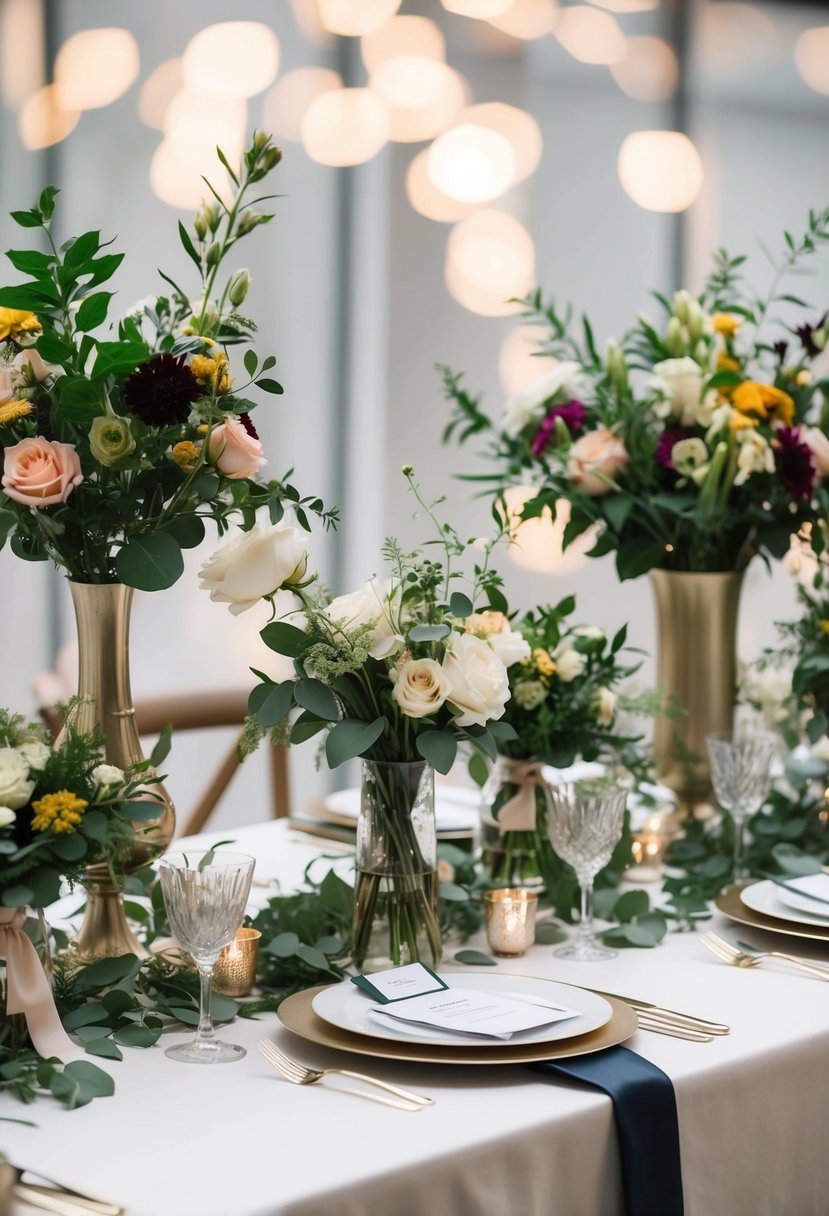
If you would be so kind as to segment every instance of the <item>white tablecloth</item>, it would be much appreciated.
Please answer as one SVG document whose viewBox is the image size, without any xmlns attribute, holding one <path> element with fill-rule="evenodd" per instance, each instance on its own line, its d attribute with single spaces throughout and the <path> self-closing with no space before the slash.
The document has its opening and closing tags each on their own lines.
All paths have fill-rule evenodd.
<svg viewBox="0 0 829 1216">
<path fill-rule="evenodd" d="M 125 1205 L 130 1216 L 318 1216 L 615 1216 L 622 1213 L 618 1159 L 609 1098 L 574 1084 L 543 1079 L 520 1067 L 445 1067 L 359 1059 L 367 1070 L 434 1097 L 437 1105 L 417 1114 L 401 1113 L 320 1085 L 302 1089 L 280 1080 L 254 1047 L 267 1034 L 308 1064 L 344 1064 L 347 1057 L 298 1040 L 267 1015 L 221 1028 L 223 1036 L 249 1048 L 241 1063 L 204 1069 L 167 1060 L 160 1045 L 148 1050 L 126 1049 L 124 1062 L 98 1061 L 116 1077 L 116 1095 L 71 1113 L 45 1099 L 29 1109 L 0 1097 L 0 1117 L 34 1119 L 37 1128 L 1 1123 L 0 1146 L 12 1161 Z M 502 971 L 531 974 L 641 997 L 731 1024 L 731 1036 L 698 1045 L 639 1031 L 627 1044 L 667 1071 L 676 1086 L 687 1216 L 825 1216 L 829 1208 L 829 985 L 773 964 L 747 972 L 718 963 L 694 934 L 674 934 L 656 950 L 627 950 L 608 963 L 578 964 L 554 959 L 550 947 L 535 947 L 523 959 L 499 962 Z M 298 882 L 309 859 L 326 844 L 293 835 L 285 824 L 272 823 L 235 832 L 238 847 L 258 856 L 257 876 L 278 876 L 286 888 Z M 743 928 L 738 934 L 761 945 L 769 936 Z M 713 926 L 736 935 L 719 915 Z M 804 942 L 798 953 L 822 957 Z M 163 1045 L 189 1037 L 164 1035 Z"/>
</svg>

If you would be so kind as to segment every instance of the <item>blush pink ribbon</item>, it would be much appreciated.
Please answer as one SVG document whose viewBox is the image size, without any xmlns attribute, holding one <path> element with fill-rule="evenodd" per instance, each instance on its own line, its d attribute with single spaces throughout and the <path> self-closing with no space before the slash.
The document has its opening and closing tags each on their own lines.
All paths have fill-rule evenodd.
<svg viewBox="0 0 829 1216">
<path fill-rule="evenodd" d="M 36 950 L 23 930 L 26 917 L 26 908 L 0 908 L 0 957 L 7 961 L 6 1009 L 9 1014 L 24 1013 L 33 1045 L 41 1057 L 57 1057 L 62 1061 L 78 1058 L 82 1053 L 72 1042 L 61 1024 L 50 985 Z"/>
<path fill-rule="evenodd" d="M 501 808 L 498 814 L 498 823 L 501 834 L 511 831 L 534 831 L 536 827 L 536 787 L 543 784 L 542 764 L 532 761 L 515 763 L 505 775 L 505 784 L 516 786 L 516 792 Z"/>
</svg>

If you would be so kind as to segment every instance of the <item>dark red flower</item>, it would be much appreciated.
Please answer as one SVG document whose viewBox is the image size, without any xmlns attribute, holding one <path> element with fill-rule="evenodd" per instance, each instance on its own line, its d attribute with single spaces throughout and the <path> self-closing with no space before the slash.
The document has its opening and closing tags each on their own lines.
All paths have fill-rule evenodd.
<svg viewBox="0 0 829 1216">
<path fill-rule="evenodd" d="M 185 361 L 185 356 L 176 356 L 167 353 L 156 356 L 138 367 L 126 380 L 124 386 L 124 400 L 129 410 L 147 426 L 160 427 L 183 424 L 188 420 L 192 403 L 204 395 L 204 390 Z"/>
<path fill-rule="evenodd" d="M 815 332 L 823 329 L 826 325 L 827 319 L 829 319 L 829 313 L 824 313 L 823 317 L 814 325 L 806 324 L 796 328 L 795 332 L 799 338 L 806 353 L 811 357 L 817 356 L 823 348 L 823 345 L 817 345 L 813 338 Z"/>
<path fill-rule="evenodd" d="M 248 412 L 245 412 L 237 416 L 239 421 L 250 436 L 256 439 L 260 438 Z"/>
<path fill-rule="evenodd" d="M 672 452 L 675 444 L 686 438 L 688 433 L 681 427 L 666 428 L 659 437 L 655 454 L 655 458 L 658 463 L 667 469 L 674 470 L 672 459 Z"/>
<path fill-rule="evenodd" d="M 555 431 L 556 419 L 561 418 L 572 435 L 577 435 L 582 431 L 586 417 L 586 407 L 576 399 L 569 402 L 551 407 L 541 424 L 532 442 L 531 449 L 533 456 L 540 456 L 549 443 Z"/>
<path fill-rule="evenodd" d="M 811 496 L 816 476 L 816 470 L 811 449 L 801 438 L 800 427 L 790 428 L 782 427 L 777 430 L 773 444 L 775 451 L 777 471 L 784 486 L 794 499 L 808 500 Z"/>
</svg>

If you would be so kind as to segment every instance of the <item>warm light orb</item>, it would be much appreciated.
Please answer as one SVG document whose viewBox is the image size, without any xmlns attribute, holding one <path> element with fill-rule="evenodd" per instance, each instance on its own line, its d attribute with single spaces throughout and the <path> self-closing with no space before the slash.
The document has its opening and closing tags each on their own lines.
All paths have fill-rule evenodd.
<svg viewBox="0 0 829 1216">
<path fill-rule="evenodd" d="M 660 0 L 591 0 L 594 4 L 613 13 L 624 14 L 647 11 L 652 11 L 659 8 Z"/>
<path fill-rule="evenodd" d="M 138 76 L 140 65 L 139 49 L 135 38 L 128 30 L 119 28 L 96 28 L 83 30 L 69 37 L 61 46 L 55 59 L 54 75 L 58 101 L 62 109 L 70 111 L 98 108 L 110 104 L 128 90 Z"/>
<path fill-rule="evenodd" d="M 508 140 L 514 152 L 516 163 L 515 174 L 510 185 L 516 185 L 533 174 L 539 165 L 543 151 L 543 136 L 537 120 L 529 113 L 517 107 L 499 102 L 493 102 L 474 105 L 465 110 L 461 117 L 461 123 L 469 122 L 495 131 Z"/>
<path fill-rule="evenodd" d="M 445 194 L 434 185 L 428 175 L 428 149 L 424 149 L 416 154 L 407 168 L 405 182 L 407 196 L 413 209 L 430 220 L 445 223 L 454 223 L 472 213 L 476 208 L 474 204 L 463 203 Z"/>
<path fill-rule="evenodd" d="M 720 0 L 716 3 L 701 6 L 697 36 L 697 54 L 705 74 L 725 75 L 732 79 L 737 74 L 765 61 L 776 61 L 781 37 L 771 16 L 754 4 Z"/>
<path fill-rule="evenodd" d="M 277 76 L 280 58 L 280 46 L 275 34 L 268 26 L 259 22 L 240 21 L 213 24 L 199 31 L 189 42 L 184 52 L 183 67 L 185 85 L 194 93 L 225 98 L 249 98 L 266 89 Z"/>
<path fill-rule="evenodd" d="M 513 0 L 507 10 L 488 19 L 492 26 L 502 32 L 522 40 L 534 40 L 542 37 L 553 31 L 558 13 L 557 0 Z"/>
<path fill-rule="evenodd" d="M 165 116 L 172 100 L 183 89 L 183 76 L 182 59 L 174 58 L 165 61 L 154 70 L 143 84 L 139 96 L 138 108 L 139 116 L 146 125 L 163 131 Z"/>
<path fill-rule="evenodd" d="M 207 148 L 204 142 L 194 142 L 187 138 L 196 132 L 196 127 L 185 124 L 172 134 L 165 137 L 154 153 L 150 168 L 150 182 L 152 190 L 162 201 L 179 210 L 196 210 L 205 198 L 211 197 L 202 177 L 206 175 L 222 197 L 226 199 L 230 196 L 230 181 L 225 171 L 216 158 L 215 145 Z"/>
<path fill-rule="evenodd" d="M 795 62 L 799 73 L 807 85 L 815 91 L 822 94 L 829 94 L 829 26 L 811 28 L 800 35 L 795 47 Z"/>
<path fill-rule="evenodd" d="M 676 90 L 679 76 L 678 58 L 673 47 L 662 38 L 650 36 L 627 37 L 626 54 L 619 63 L 610 66 L 610 71 L 621 90 L 628 96 L 636 100 L 651 102 L 658 102 L 670 99 Z"/>
<path fill-rule="evenodd" d="M 448 239 L 445 267 L 445 278 L 450 293 L 457 302 L 478 315 L 493 316 L 506 315 L 515 311 L 516 305 L 509 302 L 512 298 L 525 296 L 535 283 L 535 250 L 531 236 L 518 219 L 502 211 L 487 209 L 478 211 L 459 222 L 453 229 Z"/>
<path fill-rule="evenodd" d="M 410 56 L 445 61 L 445 39 L 439 27 L 431 18 L 415 15 L 397 15 L 379 29 L 363 36 L 361 40 L 361 50 L 363 62 L 367 71 L 372 73 L 388 60 Z"/>
<path fill-rule="evenodd" d="M 370 74 L 369 81 L 371 88 L 381 95 L 389 107 L 389 138 L 397 142 L 420 142 L 435 138 L 455 121 L 467 101 L 467 85 L 463 78 L 452 68 L 443 62 L 418 56 L 388 59 Z"/>
<path fill-rule="evenodd" d="M 42 0 L 6 0 L 0 6 L 0 99 L 11 108 L 16 109 L 43 85 L 45 72 L 44 59 L 44 21 Z"/>
<path fill-rule="evenodd" d="M 378 94 L 367 88 L 343 88 L 321 94 L 310 105 L 301 123 L 302 142 L 309 156 L 314 160 L 322 164 L 338 167 L 360 164 L 369 160 L 381 150 L 389 135 L 388 109 Z"/>
<path fill-rule="evenodd" d="M 401 0 L 318 0 L 318 10 L 321 23 L 325 29 L 332 33 L 344 36 L 359 36 L 371 33 L 383 26 L 396 14 L 401 4 Z"/>
<path fill-rule="evenodd" d="M 514 328 L 507 333 L 502 341 L 499 354 L 499 379 L 505 396 L 511 396 L 532 384 L 555 366 L 558 362 L 553 356 L 537 354 L 542 333 L 540 326 L 522 325 Z"/>
<path fill-rule="evenodd" d="M 184 89 L 171 100 L 164 117 L 163 128 L 165 134 L 175 137 L 178 142 L 191 145 L 209 164 L 218 163 L 215 152 L 217 146 L 221 148 L 233 167 L 241 158 L 246 136 L 248 107 L 244 99 L 221 99 L 214 96 L 200 95 Z"/>
<path fill-rule="evenodd" d="M 52 84 L 38 90 L 23 104 L 18 117 L 18 127 L 21 140 L 27 149 L 39 149 L 54 145 L 68 136 L 78 123 L 81 112 L 64 110 L 59 102 L 56 85 Z"/>
<path fill-rule="evenodd" d="M 555 521 L 548 508 L 537 519 L 521 520 L 520 515 L 525 503 L 537 495 L 537 488 L 523 486 L 508 488 L 504 494 L 511 519 L 509 530 L 511 541 L 507 554 L 513 563 L 527 570 L 542 573 L 569 573 L 584 565 L 587 551 L 595 541 L 595 529 L 589 529 L 564 550 L 562 544 L 564 531 L 570 517 L 570 503 L 563 499 L 557 501 Z"/>
<path fill-rule="evenodd" d="M 437 138 L 428 151 L 427 169 L 430 180 L 442 192 L 462 202 L 481 203 L 492 200 L 507 191 L 516 179 L 517 159 L 510 141 L 497 131 L 471 122 L 462 122 Z"/>
<path fill-rule="evenodd" d="M 512 0 L 441 0 L 443 7 L 449 12 L 471 18 L 488 20 L 506 13 L 511 6 Z"/>
<path fill-rule="evenodd" d="M 697 148 L 685 134 L 672 131 L 639 131 L 626 136 L 620 149 L 617 168 L 620 181 L 627 194 L 640 206 L 648 210 L 663 212 L 678 212 L 686 209 L 698 198 L 703 182 L 703 167 Z"/>
<path fill-rule="evenodd" d="M 342 78 L 335 70 L 319 67 L 300 67 L 289 72 L 278 80 L 268 92 L 264 100 L 263 113 L 263 128 L 281 139 L 299 141 L 301 137 L 301 123 L 312 102 L 322 94 L 342 88 Z"/>
<path fill-rule="evenodd" d="M 615 18 L 608 13 L 585 5 L 577 5 L 559 10 L 554 32 L 562 46 L 575 58 L 581 62 L 596 65 L 608 65 L 620 62 L 625 55 L 625 37 Z"/>
</svg>

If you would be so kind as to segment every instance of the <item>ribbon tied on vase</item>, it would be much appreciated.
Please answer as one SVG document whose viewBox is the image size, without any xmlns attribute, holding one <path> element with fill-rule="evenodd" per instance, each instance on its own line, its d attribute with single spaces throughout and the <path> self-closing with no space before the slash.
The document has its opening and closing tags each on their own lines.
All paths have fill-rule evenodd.
<svg viewBox="0 0 829 1216">
<path fill-rule="evenodd" d="M 531 832 L 536 830 L 536 788 L 546 788 L 542 773 L 543 765 L 536 761 L 511 762 L 503 783 L 517 787 L 515 794 L 502 806 L 498 814 L 498 825 L 502 835 L 510 831 Z"/>
<path fill-rule="evenodd" d="M 83 1054 L 71 1041 L 60 1021 L 50 984 L 34 946 L 23 929 L 26 917 L 26 908 L 2 908 L 0 910 L 0 959 L 5 959 L 7 964 L 6 1013 L 25 1015 L 30 1037 L 37 1053 L 44 1058 L 57 1057 L 62 1061 L 79 1058 Z"/>
</svg>

